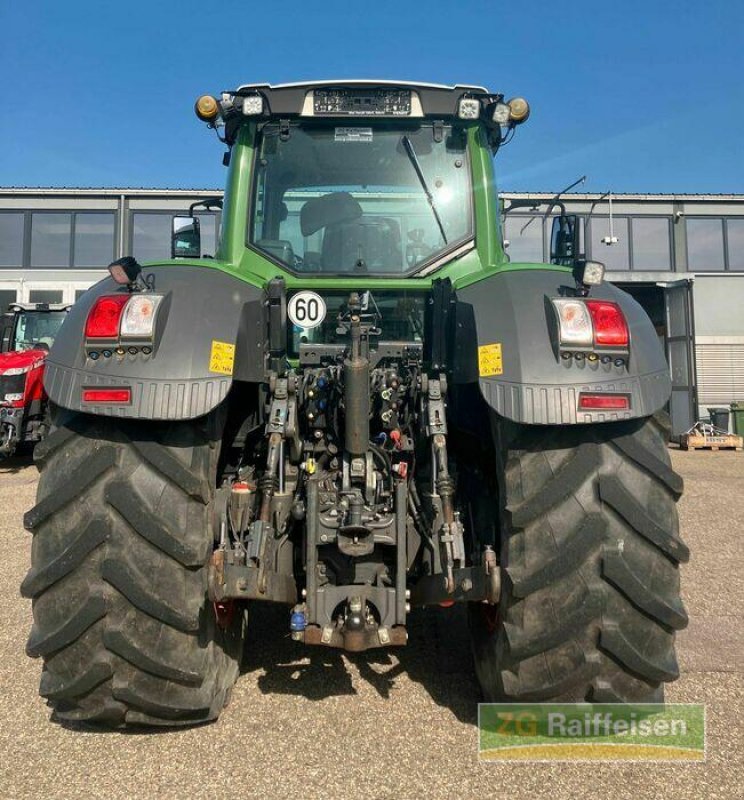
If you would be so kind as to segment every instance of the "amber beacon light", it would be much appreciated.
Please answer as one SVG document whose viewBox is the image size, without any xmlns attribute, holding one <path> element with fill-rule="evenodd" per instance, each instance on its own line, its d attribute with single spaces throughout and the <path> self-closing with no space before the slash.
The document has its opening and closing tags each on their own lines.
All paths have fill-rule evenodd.
<svg viewBox="0 0 744 800">
<path fill-rule="evenodd" d="M 202 95 L 197 100 L 195 104 L 195 112 L 198 118 L 205 122 L 209 122 L 215 119 L 219 113 L 219 106 L 217 101 L 212 95 Z"/>
</svg>

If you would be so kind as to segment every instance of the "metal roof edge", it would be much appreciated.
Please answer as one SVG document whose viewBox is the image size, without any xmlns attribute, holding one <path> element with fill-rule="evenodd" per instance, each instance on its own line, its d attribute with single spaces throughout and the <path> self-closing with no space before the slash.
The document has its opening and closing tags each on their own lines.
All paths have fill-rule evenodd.
<svg viewBox="0 0 744 800">
<path fill-rule="evenodd" d="M 611 192 L 612 200 L 642 201 L 683 202 L 695 200 L 708 200 L 720 202 L 737 201 L 744 201 L 744 193 L 739 194 L 713 193 L 635 193 Z M 546 201 L 554 199 L 556 193 L 548 192 L 513 192 L 506 190 L 500 192 L 500 196 L 506 199 L 532 199 Z M 601 199 L 606 201 L 608 197 L 606 192 L 597 193 L 568 193 L 561 195 L 561 199 L 576 201 L 593 201 Z"/>
<path fill-rule="evenodd" d="M 0 186 L 0 195 L 27 194 L 44 194 L 64 196 L 72 194 L 83 195 L 140 195 L 145 196 L 220 195 L 224 193 L 222 188 L 201 188 L 117 187 L 106 187 Z M 672 202 L 706 201 L 719 202 L 744 202 L 744 194 L 724 193 L 717 194 L 711 193 L 696 194 L 692 193 L 632 193 L 612 192 L 612 200 Z M 532 199 L 542 201 L 548 201 L 556 197 L 554 192 L 520 192 L 502 191 L 499 195 L 505 199 Z M 604 197 L 606 201 L 605 193 L 569 193 L 562 196 L 565 200 L 576 201 L 594 201 Z"/>
<path fill-rule="evenodd" d="M 186 188 L 180 189 L 148 187 L 71 187 L 15 186 L 4 187 L 0 185 L 0 195 L 27 194 L 45 194 L 66 196 L 70 194 L 83 195 L 117 195 L 125 194 L 156 195 L 171 195 L 176 196 L 186 194 L 190 196 L 199 195 L 223 194 L 224 189 Z"/>
</svg>

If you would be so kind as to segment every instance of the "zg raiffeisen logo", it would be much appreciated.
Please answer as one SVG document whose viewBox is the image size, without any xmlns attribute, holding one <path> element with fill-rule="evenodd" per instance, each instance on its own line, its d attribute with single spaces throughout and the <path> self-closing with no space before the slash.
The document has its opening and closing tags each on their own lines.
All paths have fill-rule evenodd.
<svg viewBox="0 0 744 800">
<path fill-rule="evenodd" d="M 523 761 L 589 760 L 616 761 L 657 761 L 684 760 L 701 761 L 705 759 L 705 710 L 703 705 L 677 704 L 479 704 L 479 759 L 498 761 L 518 760 Z"/>
</svg>

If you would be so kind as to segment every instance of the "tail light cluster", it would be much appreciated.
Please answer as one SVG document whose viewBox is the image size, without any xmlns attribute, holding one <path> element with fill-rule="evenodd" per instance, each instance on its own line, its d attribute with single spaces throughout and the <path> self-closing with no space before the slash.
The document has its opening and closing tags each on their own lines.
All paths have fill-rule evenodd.
<svg viewBox="0 0 744 800">
<path fill-rule="evenodd" d="M 561 359 L 568 361 L 598 363 L 608 366 L 623 367 L 627 365 L 630 341 L 628 324 L 619 305 L 609 301 L 578 298 L 557 298 L 551 300 L 556 312 Z M 631 407 L 631 398 L 628 393 L 600 392 L 579 392 L 578 411 L 616 412 L 629 411 Z"/>
<path fill-rule="evenodd" d="M 563 358 L 577 357 L 607 363 L 614 360 L 618 366 L 625 364 L 630 343 L 629 329 L 624 315 L 619 305 L 610 301 L 573 298 L 560 298 L 551 300 L 557 314 L 559 341 Z M 611 357 L 614 352 L 616 358 Z"/>
<path fill-rule="evenodd" d="M 162 295 L 122 293 L 98 297 L 89 311 L 85 326 L 85 344 L 87 357 L 93 361 L 110 358 L 115 355 L 122 357 L 126 354 L 135 355 L 140 354 L 149 355 L 153 350 L 157 316 L 163 299 Z M 130 386 L 96 386 L 82 388 L 81 399 L 83 403 L 93 405 L 129 405 L 132 401 L 132 391 Z"/>
<path fill-rule="evenodd" d="M 116 294 L 102 296 L 97 299 L 90 310 L 85 324 L 85 336 L 88 355 L 92 360 L 97 360 L 100 356 L 109 357 L 115 352 L 121 355 L 128 350 L 134 354 L 141 351 L 147 355 L 152 351 L 157 315 L 163 299 L 162 295 L 142 294 Z"/>
</svg>

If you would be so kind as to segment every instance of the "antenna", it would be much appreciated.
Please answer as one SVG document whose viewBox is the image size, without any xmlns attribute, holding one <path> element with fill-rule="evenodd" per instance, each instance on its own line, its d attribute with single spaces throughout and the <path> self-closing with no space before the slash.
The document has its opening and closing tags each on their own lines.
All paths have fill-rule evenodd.
<svg viewBox="0 0 744 800">
<path fill-rule="evenodd" d="M 543 216 L 543 220 L 547 218 L 554 207 L 557 205 L 561 206 L 561 212 L 565 213 L 565 207 L 560 201 L 560 197 L 576 186 L 585 182 L 588 176 L 584 175 L 557 193 L 548 203 L 548 207 Z M 504 210 L 503 212 L 504 216 L 516 208 L 527 207 L 534 211 L 546 201 L 537 201 L 526 199 L 528 200 L 517 200 L 510 203 L 509 207 Z M 531 217 L 523 226 L 520 230 L 520 236 L 524 231 L 537 217 Z"/>
<path fill-rule="evenodd" d="M 557 205 L 561 206 L 561 212 L 564 213 L 565 209 L 564 205 L 560 202 L 560 197 L 564 194 L 568 192 L 577 185 L 585 183 L 587 175 L 582 176 L 571 184 L 560 191 L 552 198 L 544 215 L 544 219 L 548 217 L 554 207 Z"/>
</svg>

